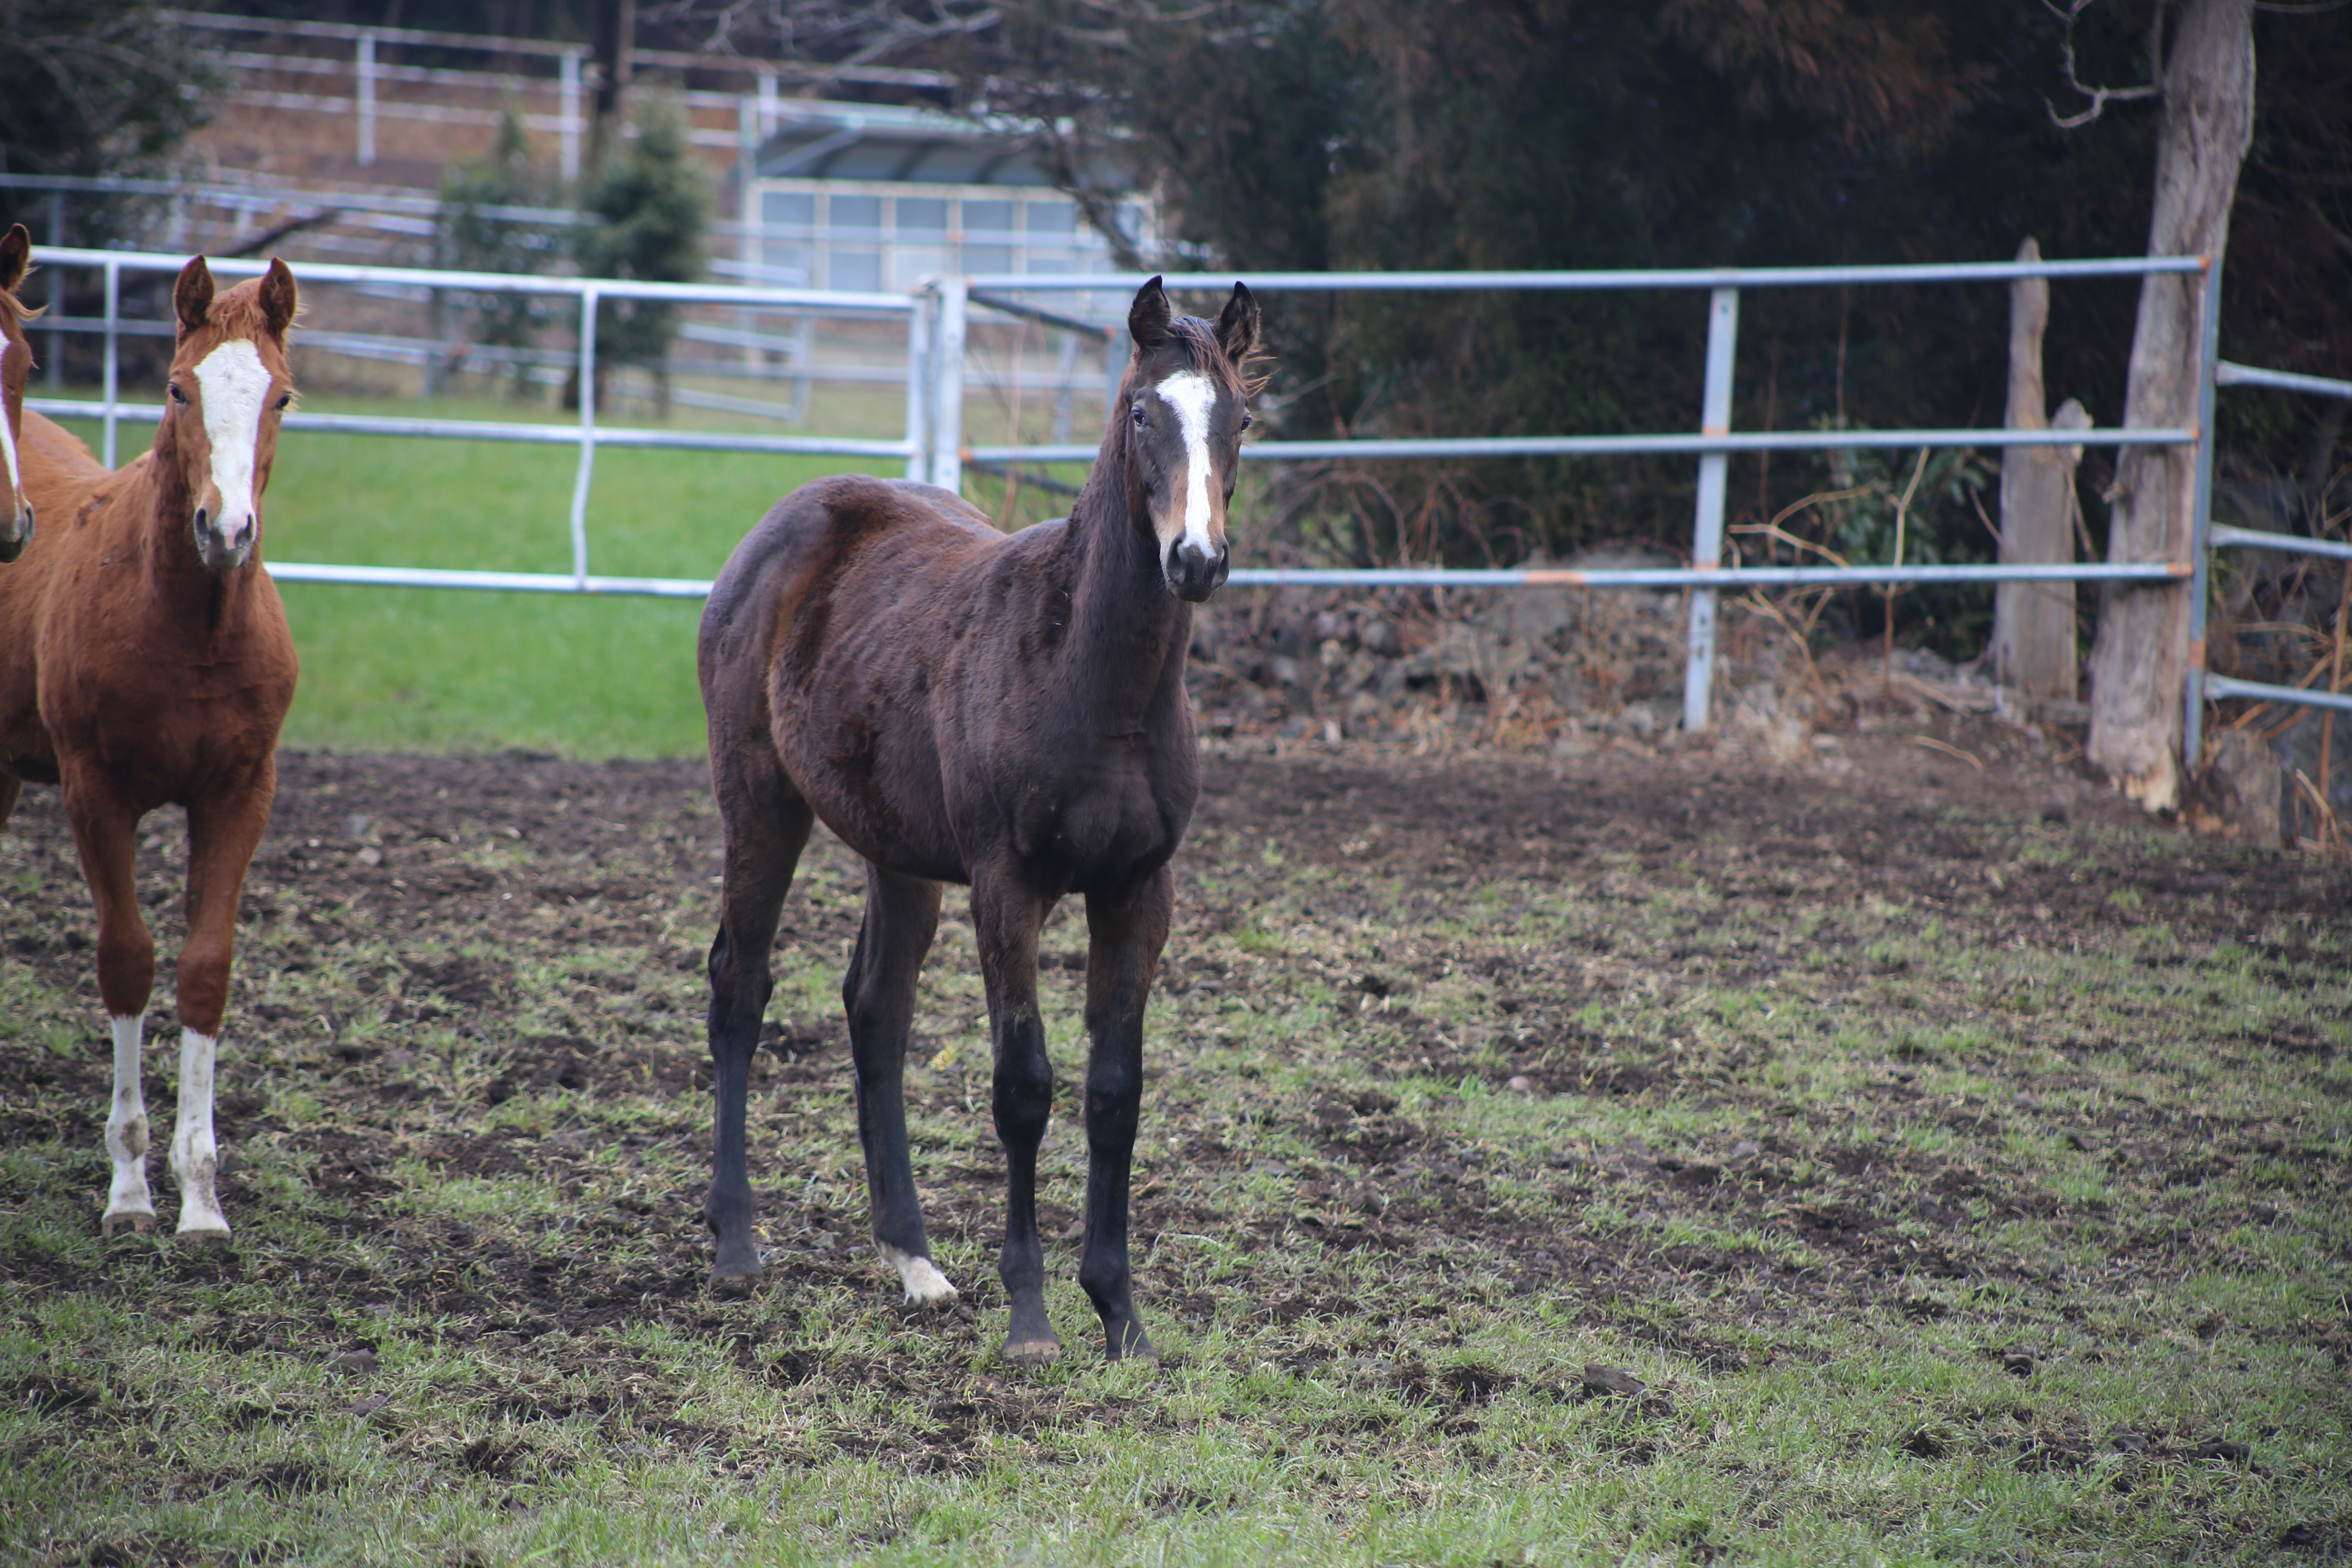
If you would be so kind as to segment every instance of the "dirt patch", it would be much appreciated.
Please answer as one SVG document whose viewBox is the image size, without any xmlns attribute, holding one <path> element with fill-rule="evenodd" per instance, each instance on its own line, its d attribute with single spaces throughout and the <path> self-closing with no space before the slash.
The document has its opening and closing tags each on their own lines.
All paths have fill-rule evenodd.
<svg viewBox="0 0 2352 1568">
<path fill-rule="evenodd" d="M 1461 1284 L 1471 1247 L 1496 1300 L 1554 1295 L 1709 1372 L 1748 1364 L 1728 1327 L 1625 1309 L 1703 1289 L 1751 1324 L 1832 1305 L 1924 1321 L 1948 1313 L 1937 1281 L 2024 1277 L 2031 1268 L 1967 1241 L 1970 1224 L 2061 1214 L 2116 1227 L 2149 1268 L 2196 1253 L 2201 1236 L 2165 1201 L 2126 1217 L 2054 1194 L 2003 1151 L 2011 1139 L 2067 1136 L 2137 1192 L 2193 1192 L 2262 1161 L 2296 1203 L 2333 1201 L 2345 1173 L 2277 1130 L 2115 1102 L 2096 1120 L 2043 1110 L 2063 1082 L 2019 1083 L 2000 1098 L 1933 1090 L 1934 1065 L 1969 1049 L 1966 1000 L 1916 983 L 1919 954 L 1865 938 L 1868 911 L 1895 902 L 1975 947 L 2051 950 L 2132 925 L 2243 943 L 2252 972 L 2289 976 L 2319 955 L 2308 932 L 2352 902 L 2352 874 L 2309 861 L 2249 858 L 2156 829 L 2023 732 L 1945 715 L 1917 731 L 1849 735 L 1793 768 L 1729 746 L 1615 744 L 1582 757 L 1415 756 L 1356 745 L 1213 746 L 1163 987 L 1181 1026 L 1210 1036 L 1231 1003 L 1275 1010 L 1313 986 L 1341 998 L 1353 1077 L 1337 1089 L 1260 1094 L 1213 1117 L 1164 1073 L 1145 1110 L 1169 1137 L 1137 1188 L 1138 1234 L 1218 1233 L 1244 1253 L 1310 1260 L 1260 1285 L 1192 1290 L 1145 1271 L 1149 1310 L 1194 1323 L 1236 1310 L 1308 1335 L 1351 1321 L 1356 1254 Z M 655 1370 L 622 1364 L 588 1330 L 649 1321 L 735 1339 L 738 1363 L 781 1390 L 813 1382 L 908 1395 L 925 1414 L 895 1450 L 910 1462 L 953 1471 L 994 1433 L 1069 1416 L 1020 1385 L 794 1345 L 785 1324 L 752 1335 L 703 1293 L 708 1119 L 698 988 L 719 844 L 701 764 L 294 754 L 282 759 L 278 808 L 251 876 L 218 1112 L 230 1215 L 313 1201 L 331 1231 L 367 1237 L 373 1264 L 269 1249 L 163 1250 L 163 1290 L 288 1280 L 282 1313 L 221 1326 L 232 1347 L 326 1360 L 352 1352 L 352 1321 L 388 1313 L 525 1370 L 481 1391 L 514 1430 L 450 1447 L 446 1463 L 500 1481 L 537 1472 L 530 1426 L 586 1413 L 676 1447 L 704 1442 Z M 1804 972 L 1886 1000 L 1877 1060 L 1850 1091 L 1851 1121 L 1677 1148 L 1575 1139 L 1508 1148 L 1449 1132 L 1444 1097 L 1472 1091 L 1780 1112 L 1763 1059 L 1685 1052 L 1667 1031 L 1627 1024 Z M 0 1056 L 0 1139 L 97 1152 L 107 1094 L 85 902 L 53 791 L 34 791 L 8 828 L 5 949 L 90 1026 Z M 772 1300 L 841 1287 L 880 1299 L 856 1186 L 792 1196 L 773 1181 L 788 1161 L 854 1160 L 834 1133 L 847 1089 L 837 1010 L 779 1005 L 754 1089 L 777 1117 L 757 1153 Z M 939 1066 L 912 1083 L 915 1108 L 969 1129 L 926 1177 L 934 1238 L 992 1239 L 1001 1205 L 982 1073 Z M 786 915 L 785 956 L 844 952 L 858 921 L 855 869 L 836 846 L 820 846 Z M 1472 941 L 1448 922 L 1468 902 L 1564 885 L 1596 914 L 1548 947 Z M 529 1179 L 549 1200 L 531 1227 L 400 1211 L 420 1172 L 440 1181 Z M 1411 1363 L 1349 1372 L 1444 1409 L 1467 1433 L 1512 1377 L 1490 1365 Z M 142 853 L 142 891 L 166 955 L 178 942 L 178 825 L 154 818 Z M 90 1378 L 58 1373 L 8 1394 L 68 1423 L 124 1420 Z M 969 1369 L 999 1323 L 985 1294 L 908 1331 Z M 2223 1047 L 2333 1063 L 2341 1034 L 2256 1022 Z M 54 1252 L 27 1247 L 0 1260 L 19 1289 L 107 1289 Z M 1274 907 L 1286 921 L 1392 932 L 1377 954 L 1265 934 Z M 299 1170 L 300 1197 L 250 1184 L 240 1147 L 264 1138 Z M 2108 1439 L 2053 1433 L 2018 1448 L 2020 1466 L 2083 1464 Z M 329 1478 L 298 1464 L 247 1479 L 269 1496 L 302 1496 Z M 1059 926 L 1046 939 L 1055 984 L 1077 984 L 1083 937 Z M 1282 1198 L 1237 1209 L 1219 1186 L 1237 1173 L 1275 1178 Z M 1650 900 L 1698 889 L 1712 915 L 1634 920 Z M 2149 1464 L 2198 1458 L 2192 1434 L 2141 1445 Z M 737 1446 L 725 1464 L 751 1471 L 795 1458 Z M 1074 1221 L 1074 1192 L 1045 1201 L 1049 1236 Z M 1932 1155 L 1893 1135 L 1923 1125 L 1951 1134 Z M 152 1054 L 150 1114 L 165 1126 L 172 1105 Z M 809 1439 L 835 1450 L 880 1439 L 846 1430 Z M 369 1412 L 358 1373 L 334 1408 Z M 1915 1454 L 1974 1441 L 1926 1431 Z"/>
</svg>

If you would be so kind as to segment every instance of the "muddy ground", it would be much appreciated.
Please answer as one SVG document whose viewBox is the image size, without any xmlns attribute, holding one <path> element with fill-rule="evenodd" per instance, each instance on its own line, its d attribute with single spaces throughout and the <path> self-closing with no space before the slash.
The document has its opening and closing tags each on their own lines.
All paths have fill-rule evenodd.
<svg viewBox="0 0 2352 1568">
<path fill-rule="evenodd" d="M 2294 1125 L 2120 1094 L 2083 1113 L 2064 1075 L 1945 1099 L 1930 1087 L 1972 1005 L 1903 980 L 1917 953 L 1858 935 L 1864 911 L 1902 906 L 1955 946 L 2058 952 L 2163 925 L 2185 952 L 2235 941 L 2285 986 L 2336 951 L 2352 872 L 2312 859 L 2250 857 L 2152 823 L 2083 774 L 2063 731 L 2034 733 L 1950 716 L 1832 740 L 1791 766 L 1733 746 L 1610 744 L 1573 760 L 1255 741 L 1212 748 L 1161 993 L 1171 1027 L 1232 1046 L 1235 1005 L 1273 1016 L 1311 993 L 1349 1017 L 1328 1092 L 1296 1072 L 1329 1042 L 1223 1055 L 1220 1070 L 1283 1086 L 1244 1110 L 1194 1062 L 1155 1063 L 1135 1218 L 1139 1237 L 1220 1229 L 1268 1263 L 1208 1288 L 1145 1261 L 1138 1288 L 1152 1321 L 1203 1326 L 1223 1312 L 1285 1326 L 1358 1313 L 1367 1254 L 1411 1270 L 1485 1270 L 1497 1301 L 1549 1296 L 1716 1373 L 1747 1365 L 1758 1327 L 1825 1310 L 1943 1316 L 1937 1284 L 2031 1279 L 2037 1267 L 1984 1238 L 2006 1218 L 2050 1220 L 2067 1205 L 2034 1182 L 2019 1139 L 2062 1138 L 2155 1204 L 2098 1210 L 2126 1273 L 2192 1265 L 2221 1221 L 2168 1211 L 2167 1199 L 2266 1160 L 2295 1167 L 2271 1188 L 2272 1218 L 2347 1200 L 2344 1163 L 2305 1147 Z M 151 1292 L 284 1283 L 282 1310 L 215 1325 L 225 1346 L 323 1361 L 375 1348 L 353 1321 L 397 1318 L 489 1352 L 632 1322 L 737 1337 L 742 1364 L 785 1384 L 820 1376 L 925 1394 L 919 1373 L 823 1361 L 782 1335 L 751 1334 L 704 1292 L 708 1111 L 698 1016 L 719 843 L 701 764 L 290 754 L 249 884 L 218 1100 L 226 1212 L 267 1244 L 158 1251 Z M 18 1208 L 76 1184 L 95 1232 L 107 1085 L 87 908 L 54 791 L 31 791 L 5 834 L 5 954 L 43 996 L 0 1059 L 0 1143 L 65 1151 L 68 1171 L 0 1182 Z M 770 1241 L 769 1300 L 841 1289 L 882 1311 L 886 1279 L 865 1247 L 840 1014 L 822 991 L 782 987 L 756 1082 L 754 1177 Z M 927 980 L 910 1086 L 933 1242 L 967 1261 L 965 1301 L 928 1330 L 974 1365 L 1003 1331 L 992 1262 L 1001 1200 L 967 931 L 951 921 Z M 1685 1052 L 1669 1031 L 1617 1026 L 1802 972 L 1889 1002 L 1877 1061 L 1830 1121 L 1742 1049 Z M 1530 1149 L 1461 1143 L 1399 1108 L 1401 1086 L 1432 1081 L 1692 1110 L 1764 1133 L 1666 1146 L 1573 1138 Z M 1045 1403 L 992 1378 L 985 1393 L 932 1391 L 932 1421 L 890 1439 L 918 1467 L 966 1467 L 978 1435 L 1048 1423 Z M 851 858 L 822 837 L 786 917 L 779 970 L 839 965 L 859 906 Z M 1604 913 L 1551 947 L 1493 942 L 1452 918 L 1485 889 L 1571 884 Z M 551 1238 L 403 1202 L 416 1182 L 518 1181 L 577 1199 Z M 2294 1064 L 2334 1095 L 2349 1018 L 2265 1023 L 2213 1048 Z M 142 849 L 142 889 L 167 957 L 177 942 L 178 824 L 153 818 Z M 76 1249 L 20 1244 L 0 1269 L 19 1292 L 108 1291 Z M 1475 1423 L 1499 1371 L 1444 1373 L 1406 1358 L 1378 1374 Z M 172 1109 L 168 961 L 148 1034 L 158 1209 L 173 1205 L 160 1153 Z M 2083 1464 L 2107 1436 L 2060 1426 L 2010 1436 L 2023 1466 Z M 562 1418 L 590 1395 L 564 1381 L 498 1392 L 512 1419 Z M 2141 1453 L 2230 1459 L 2226 1436 L 2194 1425 L 2139 1436 Z M 694 1425 L 644 1378 L 629 1384 L 640 1427 L 692 1440 Z M 1247 1213 L 1208 1194 L 1240 1164 L 1282 1190 Z M 1066 989 L 1083 967 L 1083 925 L 1050 929 L 1045 965 Z M 1788 1258 L 1705 1239 L 1744 1224 L 1794 1238 Z M 1697 887 L 1717 916 L 1643 920 L 1640 910 Z M 1873 1146 L 1927 1123 L 1952 1134 L 1938 1156 Z M 1078 1056 L 1064 1015 L 1055 1044 L 1066 1130 Z M 1050 1236 L 1072 1224 L 1079 1194 L 1065 1180 L 1043 1205 Z M 89 1388 L 61 1373 L 32 1393 L 66 1411 Z M 2063 1036 L 2042 1042 L 2063 1058 L 2114 1052 L 2117 1040 Z M 2326 1322 L 2302 1329 L 2343 1368 L 2352 1334 Z M 1604 1196 L 1623 1222 L 1582 1226 L 1572 1215 Z"/>
</svg>

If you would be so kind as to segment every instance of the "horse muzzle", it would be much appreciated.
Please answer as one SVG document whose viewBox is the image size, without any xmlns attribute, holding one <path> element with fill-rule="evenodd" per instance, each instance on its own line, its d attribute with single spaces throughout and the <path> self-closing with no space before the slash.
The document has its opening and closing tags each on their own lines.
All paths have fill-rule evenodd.
<svg viewBox="0 0 2352 1568">
<path fill-rule="evenodd" d="M 1181 540 L 1168 549 L 1163 559 L 1163 577 L 1172 596 L 1192 603 L 1205 602 L 1226 581 L 1229 572 L 1229 547 L 1221 542 L 1213 552 L 1201 552 Z"/>
<path fill-rule="evenodd" d="M 199 557 L 206 567 L 216 572 L 239 568 L 250 558 L 258 531 L 257 520 L 248 515 L 233 533 L 216 525 L 207 508 L 199 507 L 194 516 L 194 532 Z"/>
<path fill-rule="evenodd" d="M 29 502 L 20 502 L 7 530 L 0 531 L 0 565 L 17 560 L 35 537 L 36 524 L 34 510 Z"/>
</svg>

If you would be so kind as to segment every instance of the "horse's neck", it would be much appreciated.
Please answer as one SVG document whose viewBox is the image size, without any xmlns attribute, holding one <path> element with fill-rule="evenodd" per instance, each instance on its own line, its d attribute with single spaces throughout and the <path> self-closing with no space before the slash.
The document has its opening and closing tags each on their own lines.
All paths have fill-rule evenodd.
<svg viewBox="0 0 2352 1568">
<path fill-rule="evenodd" d="M 1072 591 L 1067 649 L 1074 675 L 1097 692 L 1103 711 L 1139 727 L 1154 702 L 1181 689 L 1181 668 L 1191 637 L 1191 607 L 1167 592 L 1153 538 L 1138 531 L 1129 520 L 1123 477 L 1088 485 L 1074 506 L 1067 526 L 1077 562 Z M 1097 460 L 1098 476 L 1117 458 L 1108 452 Z"/>
<path fill-rule="evenodd" d="M 144 458 L 118 471 L 106 500 L 120 548 L 127 547 L 139 559 L 144 593 L 159 617 L 154 631 L 199 633 L 208 640 L 241 633 L 255 598 L 262 568 L 259 540 L 244 565 L 229 572 L 216 572 L 205 565 L 196 549 L 193 519 L 194 503 L 165 440 L 162 438 Z"/>
</svg>

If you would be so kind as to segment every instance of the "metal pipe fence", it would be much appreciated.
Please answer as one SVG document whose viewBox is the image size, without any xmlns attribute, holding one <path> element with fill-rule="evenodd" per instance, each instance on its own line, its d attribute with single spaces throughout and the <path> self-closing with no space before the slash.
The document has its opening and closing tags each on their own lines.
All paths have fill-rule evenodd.
<svg viewBox="0 0 2352 1568">
<path fill-rule="evenodd" d="M 2214 389 L 2238 384 L 2352 398 L 2352 384 L 2228 363 L 2218 359 L 2218 271 L 2195 256 L 1887 266 L 1579 272 L 1270 274 L 1248 279 L 1255 290 L 1706 289 L 1708 343 L 1696 432 L 1265 442 L 1242 449 L 1250 462 L 1345 462 L 1405 459 L 1684 455 L 1700 458 L 1691 565 L 1654 569 L 1236 568 L 1234 585 L 1353 588 L 1562 586 L 1686 590 L 1692 595 L 1683 711 L 1685 729 L 1705 729 L 1711 716 L 1715 615 L 1722 590 L 1758 587 L 1981 584 L 2024 581 L 2180 584 L 2191 594 L 2192 658 L 2184 693 L 2186 756 L 2198 756 L 2205 700 L 2227 697 L 2352 709 L 2352 695 L 2261 685 L 2202 670 L 2207 556 L 2213 547 L 2282 549 L 2352 561 L 2352 545 L 2216 525 L 2210 521 Z M 830 455 L 903 463 L 906 476 L 959 490 L 964 467 L 1087 461 L 1097 448 L 1077 445 L 964 446 L 965 353 L 974 307 L 1116 340 L 1116 330 L 1023 296 L 1130 293 L 1140 276 L 1013 275 L 935 278 L 911 296 L 722 284 L 667 284 L 332 264 L 305 264 L 303 281 L 457 296 L 521 294 L 578 301 L 577 347 L 572 360 L 583 395 L 574 425 L 294 412 L 285 419 L 290 430 L 576 446 L 580 456 L 569 510 L 570 574 L 540 574 L 280 562 L 269 569 L 282 581 L 457 589 L 694 597 L 709 593 L 706 579 L 603 576 L 593 572 L 586 516 L 599 447 Z M 1739 289 L 1755 288 L 1956 283 L 2196 274 L 2203 309 L 2199 406 L 2188 426 L 2074 430 L 1965 429 L 1743 431 L 1730 430 Z M 1740 452 L 2060 446 L 2192 447 L 2196 477 L 2191 546 L 2185 560 L 2057 564 L 1726 566 L 1721 563 L 1727 458 Z M 598 302 L 628 298 L 906 322 L 906 432 L 899 440 L 672 430 L 598 424 L 594 398 Z M 51 247 L 37 254 L 44 266 L 95 268 L 104 276 L 104 381 L 100 403 L 34 397 L 28 408 L 100 421 L 105 462 L 116 466 L 118 426 L 160 418 L 160 405 L 124 405 L 119 388 L 119 341 L 160 325 L 123 317 L 122 275 L 178 271 L 183 257 Z M 1227 274 L 1167 274 L 1171 289 L 1226 289 Z M 212 265 L 224 277 L 257 275 L 264 262 L 226 259 Z"/>
<path fill-rule="evenodd" d="M 920 360 L 922 301 L 907 296 L 715 284 L 664 283 L 314 263 L 302 267 L 299 281 L 470 295 L 523 295 L 577 300 L 578 421 L 569 426 L 430 417 L 290 412 L 282 419 L 285 429 L 427 438 L 574 445 L 580 453 L 567 523 L 573 569 L 570 574 L 488 574 L 511 588 L 585 593 L 674 593 L 658 579 L 600 578 L 592 574 L 586 517 L 599 446 L 848 457 L 902 461 L 911 476 L 925 464 L 914 419 L 904 441 L 598 426 L 596 419 L 596 327 L 602 300 L 635 300 L 787 310 L 828 316 L 905 320 L 909 323 L 908 402 L 915 405 L 928 384 Z M 124 272 L 174 275 L 185 266 L 184 257 L 50 247 L 35 254 L 47 268 L 96 268 L 104 277 L 102 400 L 96 404 L 62 398 L 27 398 L 26 406 L 52 416 L 95 418 L 101 426 L 101 460 L 110 468 L 118 466 L 118 429 L 122 421 L 150 422 L 162 418 L 161 404 L 124 405 L 119 388 L 119 348 L 123 331 L 121 282 Z M 279 581 L 359 582 L 420 587 L 484 584 L 449 583 L 446 573 L 422 568 L 360 568 L 280 562 L 269 569 Z M 209 263 L 216 276 L 256 277 L 268 268 L 262 260 L 226 258 Z"/>
<path fill-rule="evenodd" d="M 2189 446 L 2198 452 L 2200 543 L 2210 476 L 2212 376 L 2218 320 L 2218 272 L 2201 256 L 1823 267 L 1532 272 L 1272 273 L 1247 278 L 1253 291 L 1383 291 L 1706 289 L 1708 297 L 1707 347 L 1696 433 L 1260 442 L 1243 448 L 1244 458 L 1259 462 L 1344 462 L 1428 458 L 1697 455 L 1700 460 L 1690 567 L 1653 572 L 1576 574 L 1580 585 L 1686 588 L 1690 590 L 1683 718 L 1685 731 L 1702 730 L 1710 722 L 1718 597 L 1724 587 L 1772 584 L 2192 580 L 2202 593 L 2202 549 L 2186 562 L 1940 567 L 1926 577 L 1895 564 L 1846 568 L 1725 568 L 1721 562 L 1727 458 L 1733 453 L 1880 448 L 2037 446 Z M 2150 276 L 2198 275 L 2204 302 L 2203 402 L 2193 425 L 2154 428 L 1732 432 L 1730 427 L 1739 292 L 1742 289 L 1979 282 Z M 1231 583 L 1271 586 L 1496 586 L 1561 581 L 1560 574 L 1393 569 L 1342 573 L 1287 569 L 1233 572 Z M 989 275 L 962 279 L 941 310 L 958 319 L 969 303 L 1040 314 L 1023 296 L 1133 289 L 1142 277 Z M 959 432 L 941 431 L 933 446 L 932 483 L 960 483 L 961 462 L 986 465 L 1081 460 L 1093 454 L 1066 447 L 961 447 Z M 1223 291 L 1233 280 L 1226 273 L 1162 274 L 1167 289 Z"/>
<path fill-rule="evenodd" d="M 2352 563 L 2352 543 L 2216 524 L 2210 521 L 2210 458 L 2200 456 L 2197 513 L 2199 576 L 2192 603 L 2192 637 L 2186 700 L 2189 717 L 2183 753 L 2191 763 L 2201 756 L 2201 714 L 2207 700 L 2234 699 L 2352 712 L 2352 693 L 2250 681 L 2205 670 L 2203 569 L 2212 549 L 2230 547 L 2257 549 L 2330 558 Z M 2250 385 L 2352 400 L 2352 382 L 2239 364 L 2214 358 L 2208 348 L 2212 372 L 2201 392 L 2209 421 L 2214 389 L 2221 386 Z"/>
</svg>

